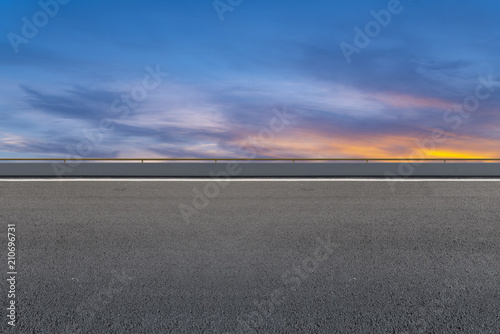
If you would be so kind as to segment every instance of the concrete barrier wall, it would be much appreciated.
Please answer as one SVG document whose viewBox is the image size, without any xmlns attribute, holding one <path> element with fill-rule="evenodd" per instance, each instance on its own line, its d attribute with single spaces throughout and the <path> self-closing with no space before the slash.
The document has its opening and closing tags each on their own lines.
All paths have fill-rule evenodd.
<svg viewBox="0 0 500 334">
<path fill-rule="evenodd" d="M 69 164 L 57 163 L 0 163 L 0 177 L 210 177 L 214 176 L 249 177 L 402 177 L 500 177 L 500 163 L 424 163 L 420 164 L 402 163 L 249 163 L 82 163 L 72 169 Z"/>
</svg>

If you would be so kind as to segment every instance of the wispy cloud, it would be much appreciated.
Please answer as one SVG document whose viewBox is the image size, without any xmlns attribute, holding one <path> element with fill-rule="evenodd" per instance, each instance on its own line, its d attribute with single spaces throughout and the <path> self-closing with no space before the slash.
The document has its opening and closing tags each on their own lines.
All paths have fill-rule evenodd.
<svg viewBox="0 0 500 334">
<path fill-rule="evenodd" d="M 379 8 L 378 1 L 352 2 L 291 3 L 281 0 L 270 3 L 248 3 L 222 25 L 211 6 L 146 0 L 139 5 L 112 1 L 100 3 L 72 3 L 16 56 L 5 42 L 0 50 L 0 133 L 6 133 L 0 144 L 0 155 L 66 155 L 68 146 L 82 141 L 82 130 L 96 128 L 102 118 L 114 118 L 109 106 L 138 83 L 145 63 L 160 63 L 170 74 L 169 79 L 126 117 L 114 119 L 115 128 L 91 155 L 98 156 L 206 157 L 238 155 L 238 146 L 265 127 L 277 105 L 293 107 L 296 118 L 293 125 L 259 150 L 262 156 L 386 156 L 403 155 L 415 149 L 415 140 L 426 137 L 435 127 L 443 127 L 443 113 L 474 91 L 479 76 L 494 72 L 500 65 L 498 38 L 499 24 L 495 14 L 500 6 L 492 0 L 475 3 L 459 3 L 447 0 L 438 3 L 412 2 L 403 20 L 396 20 L 349 66 L 337 46 L 343 40 L 352 38 L 352 27 L 366 21 L 371 10 Z M 441 153 L 489 155 L 499 137 L 498 114 L 500 107 L 500 94 L 494 94 L 450 136 L 450 141 L 443 144 Z M 5 18 L 0 34 L 19 30 L 22 16 L 33 12 L 36 5 L 11 4 L 2 7 Z"/>
</svg>

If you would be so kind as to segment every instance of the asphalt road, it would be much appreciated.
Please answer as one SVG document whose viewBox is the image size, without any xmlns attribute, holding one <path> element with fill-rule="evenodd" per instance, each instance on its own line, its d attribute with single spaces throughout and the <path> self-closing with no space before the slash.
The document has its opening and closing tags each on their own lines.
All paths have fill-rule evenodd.
<svg viewBox="0 0 500 334">
<path fill-rule="evenodd" d="M 1 291 L 2 315 L 1 333 L 350 333 L 500 333 L 500 182 L 403 182 L 395 184 L 393 189 L 385 182 L 234 182 L 217 186 L 199 182 L 0 182 L 0 218 L 3 230 L 0 242 L 4 273 L 7 278 L 7 224 L 16 224 L 16 328 L 7 325 L 8 291 L 11 287 L 4 278 Z M 193 187 L 203 192 L 205 185 L 213 199 L 197 198 L 195 207 Z"/>
</svg>

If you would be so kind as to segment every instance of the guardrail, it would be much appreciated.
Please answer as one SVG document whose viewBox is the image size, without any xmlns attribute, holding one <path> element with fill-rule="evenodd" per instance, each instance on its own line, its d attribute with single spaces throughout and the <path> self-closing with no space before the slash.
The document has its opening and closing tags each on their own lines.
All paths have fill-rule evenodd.
<svg viewBox="0 0 500 334">
<path fill-rule="evenodd" d="M 213 161 L 216 163 L 220 162 L 239 161 L 289 161 L 293 163 L 297 161 L 307 161 L 311 162 L 316 161 L 356 161 L 369 163 L 370 162 L 382 162 L 380 161 L 395 162 L 428 161 L 442 161 L 446 163 L 450 161 L 471 161 L 494 162 L 500 162 L 500 159 L 484 158 L 427 158 L 419 159 L 383 158 L 257 158 L 253 159 L 235 158 L 154 158 L 89 158 L 73 159 L 41 158 L 0 158 L 0 161 L 42 161 L 65 162 L 63 163 L 74 161 L 74 162 L 91 161 L 127 161 L 144 163 L 145 162 L 158 162 L 162 161 L 166 162 L 177 161 Z"/>
</svg>

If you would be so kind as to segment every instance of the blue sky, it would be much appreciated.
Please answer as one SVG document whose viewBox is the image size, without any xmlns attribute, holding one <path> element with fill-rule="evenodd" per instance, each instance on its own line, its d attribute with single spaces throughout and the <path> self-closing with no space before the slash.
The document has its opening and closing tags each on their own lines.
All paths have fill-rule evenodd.
<svg viewBox="0 0 500 334">
<path fill-rule="evenodd" d="M 250 150 L 260 157 L 397 157 L 499 157 L 500 56 L 500 3 L 491 0 L 483 1 L 346 1 L 236 1 L 99 1 L 95 0 L 45 1 L 22 1 L 4 0 L 0 4 L 0 158 L 58 158 L 70 155 L 88 158 L 153 158 L 242 157 Z M 367 31 L 366 26 L 375 21 L 372 11 L 383 17 L 389 12 L 391 19 L 377 30 Z M 355 26 L 371 41 L 362 47 L 356 46 Z M 358 49 L 347 60 L 340 43 Z"/>
</svg>

